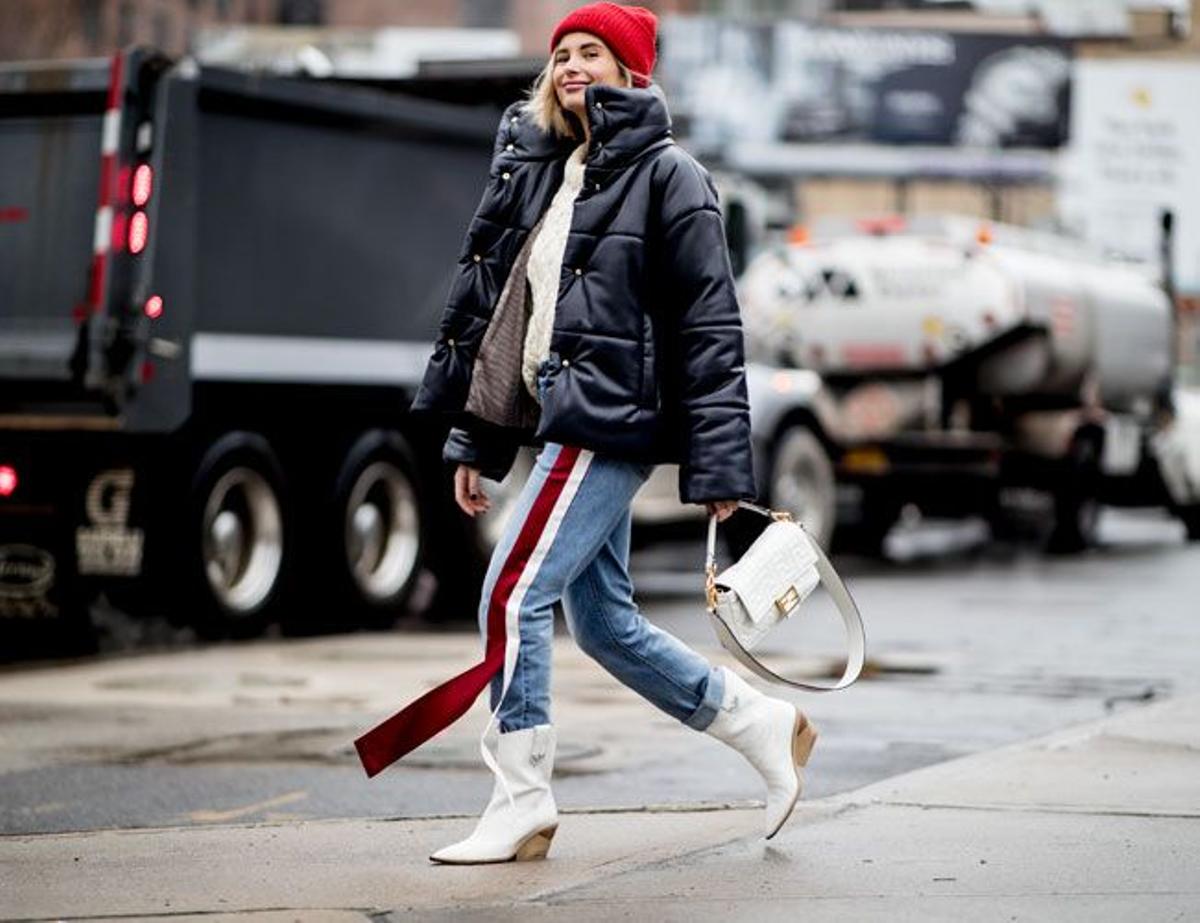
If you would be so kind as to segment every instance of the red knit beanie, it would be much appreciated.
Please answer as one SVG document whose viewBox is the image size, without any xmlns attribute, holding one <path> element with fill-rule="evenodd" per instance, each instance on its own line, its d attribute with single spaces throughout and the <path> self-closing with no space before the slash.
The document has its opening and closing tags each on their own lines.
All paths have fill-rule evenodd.
<svg viewBox="0 0 1200 923">
<path fill-rule="evenodd" d="M 564 34 L 577 31 L 590 33 L 602 39 L 616 56 L 632 73 L 635 87 L 648 87 L 655 60 L 655 40 L 657 28 L 657 18 L 653 12 L 643 7 L 622 5 L 610 2 L 596 2 L 578 8 L 567 14 L 554 29 L 550 43 L 551 54 Z"/>
</svg>

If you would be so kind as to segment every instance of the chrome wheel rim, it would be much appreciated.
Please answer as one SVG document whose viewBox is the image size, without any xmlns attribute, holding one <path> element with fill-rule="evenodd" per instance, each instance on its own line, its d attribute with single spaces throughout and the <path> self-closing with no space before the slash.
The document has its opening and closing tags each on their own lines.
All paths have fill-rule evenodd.
<svg viewBox="0 0 1200 923">
<path fill-rule="evenodd" d="M 1077 521 L 1080 537 L 1087 546 L 1095 543 L 1098 531 L 1101 508 L 1101 504 L 1094 497 L 1084 500 L 1077 514 Z"/>
<path fill-rule="evenodd" d="M 831 466 L 823 454 L 814 451 L 814 438 L 802 432 L 787 436 L 777 450 L 771 488 L 772 506 L 786 510 L 802 523 L 810 534 L 820 542 L 827 543 L 834 514 L 834 487 Z"/>
<path fill-rule="evenodd" d="M 349 495 L 345 515 L 345 550 L 350 573 L 357 587 L 364 597 L 373 602 L 386 602 L 401 592 L 410 580 L 417 562 L 419 547 L 419 515 L 415 493 L 409 480 L 401 469 L 389 461 L 380 460 L 369 464 L 356 478 Z"/>
<path fill-rule="evenodd" d="M 210 588 L 221 607 L 236 615 L 248 615 L 262 606 L 273 591 L 279 576 L 282 560 L 282 515 L 276 492 L 261 474 L 251 468 L 235 467 L 220 477 L 209 494 L 203 513 L 203 560 L 204 572 Z"/>
</svg>

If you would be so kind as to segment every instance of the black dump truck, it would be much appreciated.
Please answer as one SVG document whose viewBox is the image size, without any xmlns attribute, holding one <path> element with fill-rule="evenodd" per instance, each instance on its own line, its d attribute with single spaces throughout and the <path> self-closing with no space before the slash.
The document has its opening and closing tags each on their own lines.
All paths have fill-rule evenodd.
<svg viewBox="0 0 1200 923">
<path fill-rule="evenodd" d="M 406 609 L 422 572 L 434 575 L 440 605 L 468 604 L 486 558 L 485 541 L 456 509 L 440 453 L 445 428 L 407 415 L 433 340 L 468 221 L 484 185 L 498 113 L 516 94 L 523 79 L 416 80 L 386 87 L 215 69 L 138 46 L 101 60 L 10 64 L 0 67 L 0 637 L 24 637 L 21 627 L 60 625 L 83 616 L 99 591 L 132 612 L 154 607 L 209 637 L 252 637 L 276 621 L 303 628 L 386 626 Z"/>
</svg>

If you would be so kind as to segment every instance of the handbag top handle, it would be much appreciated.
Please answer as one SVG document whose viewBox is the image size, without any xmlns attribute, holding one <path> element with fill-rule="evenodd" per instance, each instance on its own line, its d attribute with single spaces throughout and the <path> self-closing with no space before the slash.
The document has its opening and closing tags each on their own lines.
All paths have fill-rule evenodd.
<svg viewBox="0 0 1200 923">
<path fill-rule="evenodd" d="M 723 645 L 742 665 L 767 681 L 810 691 L 831 691 L 845 688 L 857 680 L 865 663 L 865 630 L 859 610 L 844 583 L 817 542 L 809 536 L 809 542 L 816 555 L 815 566 L 822 583 L 837 607 L 844 624 L 848 647 L 846 663 L 841 677 L 832 683 L 804 682 L 788 679 L 773 672 L 743 647 L 729 630 L 717 632 Z M 716 619 L 716 535 L 718 520 L 715 514 L 709 516 L 706 550 L 705 579 L 706 598 L 710 614 Z M 771 510 L 745 500 L 739 500 L 737 505 L 778 521 L 790 521 L 803 530 L 803 524 L 795 520 L 789 512 Z"/>
</svg>

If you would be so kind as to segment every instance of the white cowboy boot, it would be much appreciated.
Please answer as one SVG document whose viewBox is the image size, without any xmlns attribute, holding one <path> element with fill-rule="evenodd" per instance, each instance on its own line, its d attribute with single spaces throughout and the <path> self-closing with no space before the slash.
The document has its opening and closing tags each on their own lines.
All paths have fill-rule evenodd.
<svg viewBox="0 0 1200 923">
<path fill-rule="evenodd" d="M 431 861 L 448 864 L 476 864 L 540 859 L 545 857 L 557 827 L 557 808 L 549 785 L 555 756 L 556 738 L 554 725 L 547 724 L 499 734 L 496 761 L 509 785 L 513 800 L 511 804 L 500 779 L 496 779 L 491 798 L 473 833 L 467 839 L 439 850 L 430 856 Z"/>
<path fill-rule="evenodd" d="M 802 767 L 806 764 L 817 735 L 815 730 L 798 708 L 785 701 L 769 697 L 754 689 L 730 669 L 721 666 L 725 679 L 723 699 L 717 715 L 705 731 L 737 750 L 762 775 L 767 786 L 765 836 L 770 840 L 787 819 L 800 795 L 803 783 Z"/>
</svg>

